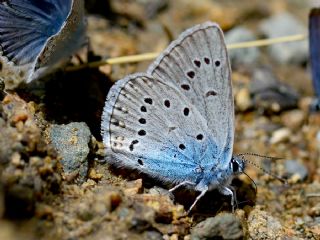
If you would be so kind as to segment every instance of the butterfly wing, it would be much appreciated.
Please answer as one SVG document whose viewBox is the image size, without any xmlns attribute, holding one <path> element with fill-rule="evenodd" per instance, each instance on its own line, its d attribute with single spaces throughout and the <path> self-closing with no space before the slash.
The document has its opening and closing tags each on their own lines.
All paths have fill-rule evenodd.
<svg viewBox="0 0 320 240">
<path fill-rule="evenodd" d="M 319 43 L 320 35 L 320 9 L 316 8 L 311 10 L 309 17 L 309 40 L 310 56 L 311 63 L 312 79 L 315 93 L 320 100 L 320 41 Z"/>
<path fill-rule="evenodd" d="M 185 180 L 196 182 L 198 177 L 196 170 L 201 163 L 201 157 L 218 151 L 214 142 L 209 142 L 212 140 L 206 137 L 206 121 L 202 118 L 200 113 L 181 91 L 174 86 L 169 82 L 159 79 L 155 79 L 151 76 L 146 74 L 136 74 L 119 81 L 113 86 L 108 94 L 106 103 L 102 119 L 102 131 L 103 141 L 106 147 L 106 153 L 109 162 L 114 162 L 118 166 L 133 168 L 147 173 L 160 179 L 169 180 L 172 182 L 180 182 Z"/>
<path fill-rule="evenodd" d="M 189 29 L 182 33 L 178 39 L 171 43 L 169 47 L 164 51 L 148 69 L 148 73 L 160 81 L 165 81 L 170 83 L 177 87 L 186 98 L 190 100 L 195 107 L 206 121 L 207 129 L 210 133 L 211 138 L 217 143 L 218 147 L 222 151 L 217 153 L 218 155 L 223 154 L 220 164 L 227 166 L 231 158 L 232 152 L 234 132 L 234 113 L 233 98 L 231 82 L 231 73 L 229 61 L 222 31 L 217 24 L 207 22 Z"/>
<path fill-rule="evenodd" d="M 71 8 L 68 9 L 68 14 L 66 18 L 64 18 L 64 22 L 61 28 L 58 33 L 51 37 L 48 41 L 45 48 L 42 51 L 35 66 L 36 70 L 46 66 L 47 65 L 53 65 L 57 63 L 63 59 L 65 59 L 71 55 L 82 47 L 86 41 L 86 37 L 85 33 L 86 27 L 84 5 L 84 0 L 73 0 L 72 3 Z M 66 4 L 61 3 L 64 8 Z"/>
<path fill-rule="evenodd" d="M 8 0 L 0 2 L 0 48 L 4 57 L 18 65 L 22 65 L 34 63 L 37 57 L 42 50 L 48 38 L 57 33 L 60 29 L 68 15 L 70 10 L 72 1 L 71 0 L 57 1 L 48 0 L 44 1 L 32 0 Z"/>
</svg>

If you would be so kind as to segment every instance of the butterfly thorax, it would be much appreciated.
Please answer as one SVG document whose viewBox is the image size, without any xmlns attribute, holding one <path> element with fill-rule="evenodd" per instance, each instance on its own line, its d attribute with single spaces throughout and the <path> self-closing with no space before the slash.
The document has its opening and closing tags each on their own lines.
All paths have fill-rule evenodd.
<svg viewBox="0 0 320 240">
<path fill-rule="evenodd" d="M 224 166 L 218 166 L 208 171 L 208 170 L 204 171 L 201 176 L 200 181 L 198 181 L 196 187 L 195 185 L 195 190 L 199 191 L 203 191 L 205 189 L 215 189 L 220 188 L 224 186 L 229 186 L 233 178 L 233 177 L 242 172 L 243 172 L 245 166 L 243 160 L 235 156 L 232 156 L 230 160 L 228 165 Z"/>
</svg>

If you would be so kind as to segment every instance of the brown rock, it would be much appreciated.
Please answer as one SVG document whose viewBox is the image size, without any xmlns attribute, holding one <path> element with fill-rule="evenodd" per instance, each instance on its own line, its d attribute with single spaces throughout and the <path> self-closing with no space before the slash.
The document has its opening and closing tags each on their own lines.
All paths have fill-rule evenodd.
<svg viewBox="0 0 320 240">
<path fill-rule="evenodd" d="M 284 235 L 284 229 L 279 220 L 272 216 L 268 213 L 257 209 L 253 209 L 255 210 L 251 211 L 248 217 L 248 234 L 250 239 L 266 239 L 270 240 L 275 239 L 283 239 Z"/>
<path fill-rule="evenodd" d="M 300 129 L 305 120 L 305 113 L 301 110 L 296 109 L 298 110 L 293 110 L 286 112 L 281 116 L 283 124 L 287 127 L 293 130 Z"/>
<path fill-rule="evenodd" d="M 124 192 L 127 196 L 131 196 L 135 195 L 139 193 L 142 193 L 143 188 L 142 185 L 142 179 L 138 179 L 134 181 L 127 182 L 125 187 Z"/>
</svg>

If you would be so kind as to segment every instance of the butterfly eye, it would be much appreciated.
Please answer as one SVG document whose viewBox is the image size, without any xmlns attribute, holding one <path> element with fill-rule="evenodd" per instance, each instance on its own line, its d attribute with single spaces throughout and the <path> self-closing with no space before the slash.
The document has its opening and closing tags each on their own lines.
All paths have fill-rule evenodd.
<svg viewBox="0 0 320 240">
<path fill-rule="evenodd" d="M 232 167 L 233 172 L 235 173 L 239 171 L 239 164 L 236 160 L 232 159 L 231 161 Z"/>
</svg>

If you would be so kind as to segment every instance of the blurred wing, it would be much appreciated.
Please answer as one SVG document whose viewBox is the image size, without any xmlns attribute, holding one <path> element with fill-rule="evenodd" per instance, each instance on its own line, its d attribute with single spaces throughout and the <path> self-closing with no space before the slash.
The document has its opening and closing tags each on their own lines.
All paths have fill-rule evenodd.
<svg viewBox="0 0 320 240">
<path fill-rule="evenodd" d="M 18 65 L 22 65 L 32 63 L 34 62 L 49 38 L 58 32 L 66 19 L 70 11 L 72 0 L 60 0 L 56 1 L 50 0 L 5 0 L 0 2 L 0 49 L 3 55 L 11 61 Z"/>
<path fill-rule="evenodd" d="M 216 145 L 208 136 L 206 122 L 197 109 L 181 91 L 169 82 L 159 79 L 155 79 L 151 76 L 146 74 L 135 74 L 127 77 L 117 82 L 111 89 L 108 94 L 107 99 L 102 118 L 102 131 L 103 141 L 106 147 L 107 158 L 109 162 L 115 162 L 117 166 L 123 166 L 140 170 L 153 176 L 157 176 L 160 179 L 165 179 L 175 182 L 180 182 L 186 180 L 195 182 L 197 178 L 197 169 L 203 160 L 202 156 L 207 156 L 213 166 L 214 164 L 214 156 L 218 151 Z"/>
<path fill-rule="evenodd" d="M 316 9 L 312 9 L 309 16 L 309 42 L 311 66 L 312 75 L 312 79 L 314 88 L 314 90 L 318 98 L 320 98 L 320 9 L 318 8 Z"/>
<path fill-rule="evenodd" d="M 41 53 L 37 63 L 36 64 L 36 70 L 47 65 L 52 65 L 57 63 L 62 60 L 66 59 L 73 54 L 80 48 L 84 45 L 86 41 L 86 37 L 85 33 L 86 27 L 84 5 L 84 0 L 73 0 L 72 3 L 71 8 L 68 9 L 68 15 L 64 19 L 64 23 L 59 32 L 48 40 L 46 46 Z"/>
<path fill-rule="evenodd" d="M 206 121 L 207 128 L 212 138 L 224 153 L 225 162 L 221 164 L 227 164 L 231 158 L 233 145 L 234 129 L 234 115 L 233 98 L 231 82 L 231 73 L 229 61 L 222 31 L 219 26 L 210 22 L 195 26 L 180 35 L 178 39 L 171 43 L 169 47 L 165 50 L 149 68 L 148 73 L 158 80 L 172 84 L 178 88 L 185 98 L 190 99 L 191 102 Z"/>
</svg>

